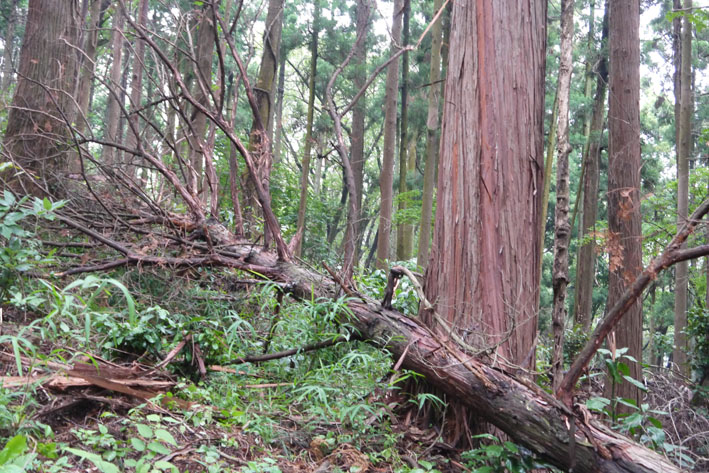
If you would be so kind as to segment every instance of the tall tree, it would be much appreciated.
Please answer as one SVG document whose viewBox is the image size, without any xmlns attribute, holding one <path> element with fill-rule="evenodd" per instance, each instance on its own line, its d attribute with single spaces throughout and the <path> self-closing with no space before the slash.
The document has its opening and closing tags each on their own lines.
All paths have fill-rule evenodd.
<svg viewBox="0 0 709 473">
<path fill-rule="evenodd" d="M 678 129 L 676 146 L 677 152 L 677 169 L 678 191 L 677 195 L 678 227 L 685 223 L 688 216 L 689 160 L 692 139 L 691 126 L 691 118 L 693 114 L 692 79 L 692 25 L 688 15 L 684 15 L 682 21 L 680 49 L 681 53 L 679 77 L 679 116 L 674 118 Z M 679 373 L 689 375 L 687 336 L 685 332 L 687 325 L 688 264 L 688 260 L 677 264 L 675 271 L 674 337 L 673 361 Z M 688 12 L 692 10 L 692 0 L 685 0 L 683 9 Z"/>
<path fill-rule="evenodd" d="M 69 132 L 65 124 L 74 121 L 76 110 L 73 94 L 77 70 L 76 53 L 79 35 L 79 15 L 76 1 L 61 1 L 29 0 L 24 39 L 20 54 L 18 81 L 10 110 L 3 144 L 7 155 L 17 166 L 30 173 L 34 173 L 40 180 L 18 176 L 12 186 L 16 188 L 26 185 L 25 191 L 36 194 L 51 192 L 61 193 L 58 188 L 61 183 L 60 175 L 66 167 L 66 145 Z"/>
<path fill-rule="evenodd" d="M 381 198 L 378 235 L 377 242 L 377 255 L 376 266 L 381 269 L 386 269 L 386 261 L 389 257 L 390 240 L 393 204 L 393 179 L 396 137 L 396 133 L 399 69 L 398 59 L 388 64 L 386 80 L 385 105 L 384 140 L 382 152 L 382 167 L 379 181 Z M 402 25 L 403 7 L 403 0 L 394 0 L 391 38 L 390 55 L 393 55 L 400 46 Z"/>
<path fill-rule="evenodd" d="M 614 0 L 610 2 L 609 23 L 609 34 L 610 100 L 608 117 L 609 137 L 609 164 L 608 169 L 609 271 L 608 306 L 612 308 L 642 269 L 642 242 L 640 204 L 640 173 L 641 165 L 639 99 L 640 82 L 639 77 L 640 53 L 639 30 L 639 2 L 635 0 Z M 627 354 L 642 361 L 642 302 L 637 300 L 615 329 L 615 348 L 628 347 Z M 639 401 L 639 390 L 635 385 L 624 381 L 615 390 L 614 395 Z M 641 375 L 639 362 L 629 362 L 630 375 L 637 380 Z M 607 392 L 609 398 L 613 383 L 608 381 Z"/>
<path fill-rule="evenodd" d="M 366 94 L 363 94 L 353 108 L 352 123 L 352 131 L 350 138 L 351 165 L 354 176 L 356 194 L 355 203 L 358 222 L 353 228 L 356 234 L 348 229 L 345 236 L 346 240 L 351 239 L 355 250 L 354 258 L 355 262 L 359 261 L 359 249 L 364 227 L 360 222 L 364 221 L 361 216 L 362 212 L 363 185 L 365 158 L 364 151 L 365 129 Z M 370 0 L 358 0 L 356 8 L 356 37 L 364 36 L 364 40 L 355 44 L 353 63 L 355 69 L 353 80 L 355 90 L 359 91 L 365 86 L 366 78 L 366 52 L 367 48 L 366 35 L 369 27 L 370 9 Z M 351 243 L 345 240 L 345 247 Z"/>
<path fill-rule="evenodd" d="M 541 212 L 539 194 L 542 183 L 546 2 L 478 2 L 469 0 L 453 2 L 448 70 L 442 124 L 436 219 L 430 260 L 425 277 L 425 293 L 428 300 L 433 302 L 435 313 L 422 307 L 422 318 L 429 324 L 446 324 L 469 344 L 494 349 L 493 358 L 502 365 L 533 366 L 537 320 L 539 263 L 539 220 Z"/>
<path fill-rule="evenodd" d="M 5 33 L 3 37 L 4 43 L 2 71 L 2 76 L 0 79 L 0 92 L 5 93 L 12 83 L 13 67 L 13 49 L 16 26 L 18 21 L 18 16 L 17 12 L 18 6 L 18 0 L 13 0 L 8 6 L 9 10 L 7 19 Z"/>
<path fill-rule="evenodd" d="M 254 88 L 257 100 L 259 117 L 254 120 L 249 141 L 249 149 L 254 158 L 258 176 L 264 189 L 268 194 L 272 162 L 271 144 L 272 136 L 273 103 L 275 88 L 275 83 L 282 32 L 282 25 L 284 0 L 269 0 L 267 12 L 262 55 L 258 78 Z M 246 187 L 246 193 L 250 203 L 246 210 L 245 219 L 250 223 L 249 232 L 253 235 L 256 230 L 255 223 L 255 214 L 260 207 L 258 203 L 254 184 L 249 176 Z M 264 244 L 269 245 L 271 238 L 267 226 L 264 235 Z"/>
<path fill-rule="evenodd" d="M 401 108 L 399 142 L 399 196 L 397 209 L 402 218 L 406 208 L 406 202 L 408 162 L 407 155 L 408 148 L 407 144 L 408 140 L 409 72 L 409 54 L 408 51 L 403 54 L 401 71 Z M 396 254 L 397 260 L 406 260 L 411 257 L 412 245 L 412 236 L 409 236 L 410 230 L 410 225 L 405 222 L 401 217 L 397 226 L 396 237 L 397 237 Z M 403 21 L 403 47 L 408 46 L 409 40 L 409 34 L 410 12 L 411 11 L 410 0 L 404 0 Z"/>
<path fill-rule="evenodd" d="M 133 60 L 131 80 L 130 109 L 130 114 L 129 118 L 130 124 L 129 131 L 127 137 L 127 144 L 129 148 L 137 149 L 140 138 L 139 118 L 138 114 L 142 107 L 142 97 L 145 45 L 144 41 L 142 41 L 137 34 L 133 48 L 135 52 Z M 140 27 L 144 27 L 147 21 L 148 5 L 148 0 L 140 0 L 138 7 L 138 17 L 137 22 Z M 134 167 L 131 171 L 135 171 Z"/>
<path fill-rule="evenodd" d="M 212 21 L 211 5 L 204 5 L 198 12 L 198 24 L 196 48 L 196 75 L 193 94 L 195 98 L 199 103 L 208 108 L 211 100 L 212 86 L 212 66 L 215 44 L 215 26 Z M 189 168 L 188 189 L 196 196 L 201 194 L 204 199 L 207 193 L 203 188 L 203 171 L 208 152 L 205 134 L 208 126 L 207 116 L 199 110 L 193 110 L 189 128 L 187 132 L 189 147 Z"/>
<path fill-rule="evenodd" d="M 313 127 L 316 89 L 316 82 L 318 51 L 318 43 L 320 28 L 320 20 L 321 8 L 319 0 L 314 0 L 314 12 L 313 21 L 311 29 L 310 60 L 310 72 L 308 80 L 308 87 L 309 89 L 306 130 L 302 165 L 300 197 L 297 220 L 296 244 L 294 250 L 294 256 L 301 257 L 302 242 L 304 238 L 307 201 L 310 172 L 311 153 L 313 141 Z"/>
<path fill-rule="evenodd" d="M 112 54 L 112 58 L 109 81 L 107 85 L 109 90 L 105 115 L 104 140 L 109 142 L 118 143 L 120 140 L 118 135 L 119 129 L 119 122 L 123 105 L 121 100 L 123 92 L 121 86 L 121 79 L 124 37 L 123 32 L 125 17 L 119 6 L 118 1 L 113 4 L 112 33 L 111 46 Z M 104 166 L 110 166 L 116 164 L 115 157 L 116 149 L 112 146 L 103 146 L 102 151 L 101 160 Z"/>
<path fill-rule="evenodd" d="M 584 148 L 583 160 L 584 174 L 583 178 L 582 217 L 579 234 L 579 238 L 588 235 L 596 224 L 598 205 L 599 171 L 600 152 L 605 120 L 606 98 L 608 75 L 607 50 L 608 24 L 608 0 L 606 0 L 602 31 L 601 45 L 600 52 L 595 70 L 596 82 L 588 140 L 588 144 Z M 583 327 L 586 332 L 590 329 L 592 321 L 592 298 L 594 282 L 596 252 L 595 239 L 589 238 L 580 245 L 578 251 L 575 290 L 574 313 L 575 323 Z"/>
<path fill-rule="evenodd" d="M 557 131 L 558 137 L 557 141 L 558 145 L 555 218 L 554 259 L 552 276 L 553 294 L 552 320 L 554 340 L 554 350 L 552 360 L 552 372 L 553 386 L 555 390 L 560 382 L 563 365 L 563 349 L 565 322 L 567 313 L 566 304 L 566 290 L 568 282 L 569 260 L 568 252 L 571 233 L 571 227 L 569 219 L 569 156 L 572 148 L 569 139 L 569 115 L 570 85 L 573 66 L 572 61 L 573 40 L 574 0 L 561 0 L 561 47 L 558 92 L 559 105 Z"/>
<path fill-rule="evenodd" d="M 422 198 L 422 213 L 419 234 L 419 245 L 417 259 L 417 265 L 424 268 L 427 264 L 429 251 L 432 217 L 433 197 L 438 156 L 439 137 L 438 133 L 440 120 L 439 115 L 440 88 L 439 84 L 441 69 L 442 20 L 440 15 L 434 22 L 431 28 L 431 34 L 432 40 L 429 79 L 428 100 L 426 157 Z M 438 14 L 443 4 L 443 0 L 434 0 L 434 15 Z"/>
</svg>

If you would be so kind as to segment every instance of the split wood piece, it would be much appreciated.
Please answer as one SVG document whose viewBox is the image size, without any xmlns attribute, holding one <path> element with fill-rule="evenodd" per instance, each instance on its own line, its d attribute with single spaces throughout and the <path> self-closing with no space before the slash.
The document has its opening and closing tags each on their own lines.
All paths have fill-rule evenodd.
<svg viewBox="0 0 709 473">
<path fill-rule="evenodd" d="M 85 387 L 93 384 L 81 377 L 73 376 L 69 376 L 64 373 L 55 373 L 54 375 L 48 376 L 8 376 L 0 377 L 0 386 L 4 388 L 13 388 L 26 386 L 38 383 L 46 387 L 62 391 L 72 387 Z M 143 379 L 126 379 L 106 378 L 108 381 L 125 386 L 137 386 L 145 388 L 160 389 L 168 389 L 176 384 L 170 381 L 166 381 Z"/>
</svg>

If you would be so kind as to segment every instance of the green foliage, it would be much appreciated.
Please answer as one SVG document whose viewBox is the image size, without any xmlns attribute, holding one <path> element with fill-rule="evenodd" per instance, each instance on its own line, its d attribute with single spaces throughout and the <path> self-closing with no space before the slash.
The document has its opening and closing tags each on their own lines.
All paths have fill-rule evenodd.
<svg viewBox="0 0 709 473">
<path fill-rule="evenodd" d="M 34 231 L 31 226 L 39 219 L 54 220 L 53 212 L 65 205 L 63 201 L 53 203 L 47 199 L 41 199 L 35 198 L 30 206 L 28 195 L 18 201 L 10 191 L 5 190 L 0 201 L 0 303 L 4 301 L 7 295 L 14 285 L 20 282 L 20 276 L 39 265 L 54 261 L 51 257 L 44 256 L 39 252 L 40 242 L 34 236 Z"/>
<path fill-rule="evenodd" d="M 549 468 L 549 466 L 536 460 L 531 452 L 509 441 L 502 441 L 493 435 L 489 434 L 481 434 L 472 437 L 480 440 L 482 445 L 475 449 L 463 453 L 462 458 L 465 462 L 466 466 L 474 473 L 521 473 L 531 471 L 538 468 Z"/>
<path fill-rule="evenodd" d="M 698 380 L 706 379 L 709 375 L 709 335 L 709 308 L 695 306 L 690 309 L 687 320 L 687 334 L 692 341 L 691 346 L 691 360 L 692 366 L 696 373 Z"/>
</svg>

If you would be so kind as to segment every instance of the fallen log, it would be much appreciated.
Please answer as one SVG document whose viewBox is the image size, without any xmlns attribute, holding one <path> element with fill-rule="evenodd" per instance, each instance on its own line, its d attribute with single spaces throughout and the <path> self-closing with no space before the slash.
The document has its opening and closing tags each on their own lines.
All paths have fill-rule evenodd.
<svg viewBox="0 0 709 473">
<path fill-rule="evenodd" d="M 468 406 L 482 418 L 507 434 L 511 440 L 527 448 L 544 460 L 566 471 L 622 473 L 677 472 L 681 471 L 665 458 L 596 422 L 579 406 L 573 411 L 530 381 L 494 369 L 460 350 L 456 343 L 443 340 L 418 321 L 391 309 L 386 309 L 378 302 L 358 296 L 347 301 L 351 316 L 348 323 L 356 328 L 359 337 L 390 351 L 403 367 L 423 374 L 432 385 Z M 141 255 L 101 236 L 69 219 L 61 220 L 124 254 L 129 264 L 179 265 L 183 262 L 235 268 L 250 272 L 255 276 L 276 282 L 279 289 L 298 299 L 316 297 L 337 298 L 345 290 L 329 277 L 282 260 L 248 242 L 221 239 L 215 234 L 210 238 L 219 251 L 190 258 L 174 258 Z"/>
<path fill-rule="evenodd" d="M 524 446 L 546 461 L 566 471 L 583 472 L 679 472 L 678 468 L 658 454 L 611 430 L 579 413 L 572 412 L 563 404 L 530 382 L 496 370 L 460 351 L 454 343 L 446 343 L 419 322 L 396 311 L 383 308 L 379 302 L 366 300 L 360 297 L 348 302 L 352 315 L 349 321 L 359 332 L 360 337 L 388 350 L 397 358 L 404 356 L 402 366 L 424 375 L 431 384 L 470 407 L 486 421 L 501 429 L 515 442 Z M 229 252 L 233 255 L 243 255 L 244 269 L 257 268 L 260 274 L 280 283 L 280 287 L 297 298 L 326 297 L 338 297 L 341 291 L 338 285 L 322 275 L 287 262 L 277 261 L 274 255 L 254 250 L 253 245 L 230 245 Z"/>
</svg>

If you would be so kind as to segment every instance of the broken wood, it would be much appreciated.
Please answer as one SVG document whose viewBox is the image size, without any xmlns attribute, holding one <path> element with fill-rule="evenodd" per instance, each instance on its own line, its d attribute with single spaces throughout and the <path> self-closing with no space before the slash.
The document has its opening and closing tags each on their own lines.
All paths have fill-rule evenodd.
<svg viewBox="0 0 709 473">
<path fill-rule="evenodd" d="M 471 408 L 484 420 L 494 425 L 507 434 L 511 440 L 533 451 L 542 459 L 564 470 L 571 468 L 576 472 L 679 472 L 677 468 L 660 455 L 609 429 L 598 422 L 586 420 L 584 416 L 543 391 L 529 387 L 531 383 L 490 367 L 463 351 L 453 342 L 441 339 L 418 321 L 360 296 L 348 301 L 350 316 L 348 323 L 358 331 L 358 336 L 391 352 L 394 358 L 402 359 L 402 367 L 423 374 L 432 385 Z M 272 254 L 257 248 L 249 242 L 221 241 L 219 236 L 222 232 L 207 227 L 214 245 L 215 253 L 186 258 L 143 256 L 123 246 L 124 254 L 128 253 L 132 264 L 155 264 L 168 265 L 201 264 L 196 259 L 203 258 L 203 263 L 240 269 L 275 282 L 279 288 L 297 299 L 310 299 L 314 297 L 338 298 L 343 288 L 328 277 L 278 258 Z M 652 276 L 683 258 L 709 254 L 709 244 L 688 250 L 672 249 L 669 256 L 653 267 Z M 688 236 L 695 226 L 695 221 L 680 232 L 670 245 Z M 709 209 L 708 202 L 701 205 L 704 215 Z M 110 241 L 109 246 L 116 249 L 116 242 Z"/>
</svg>

